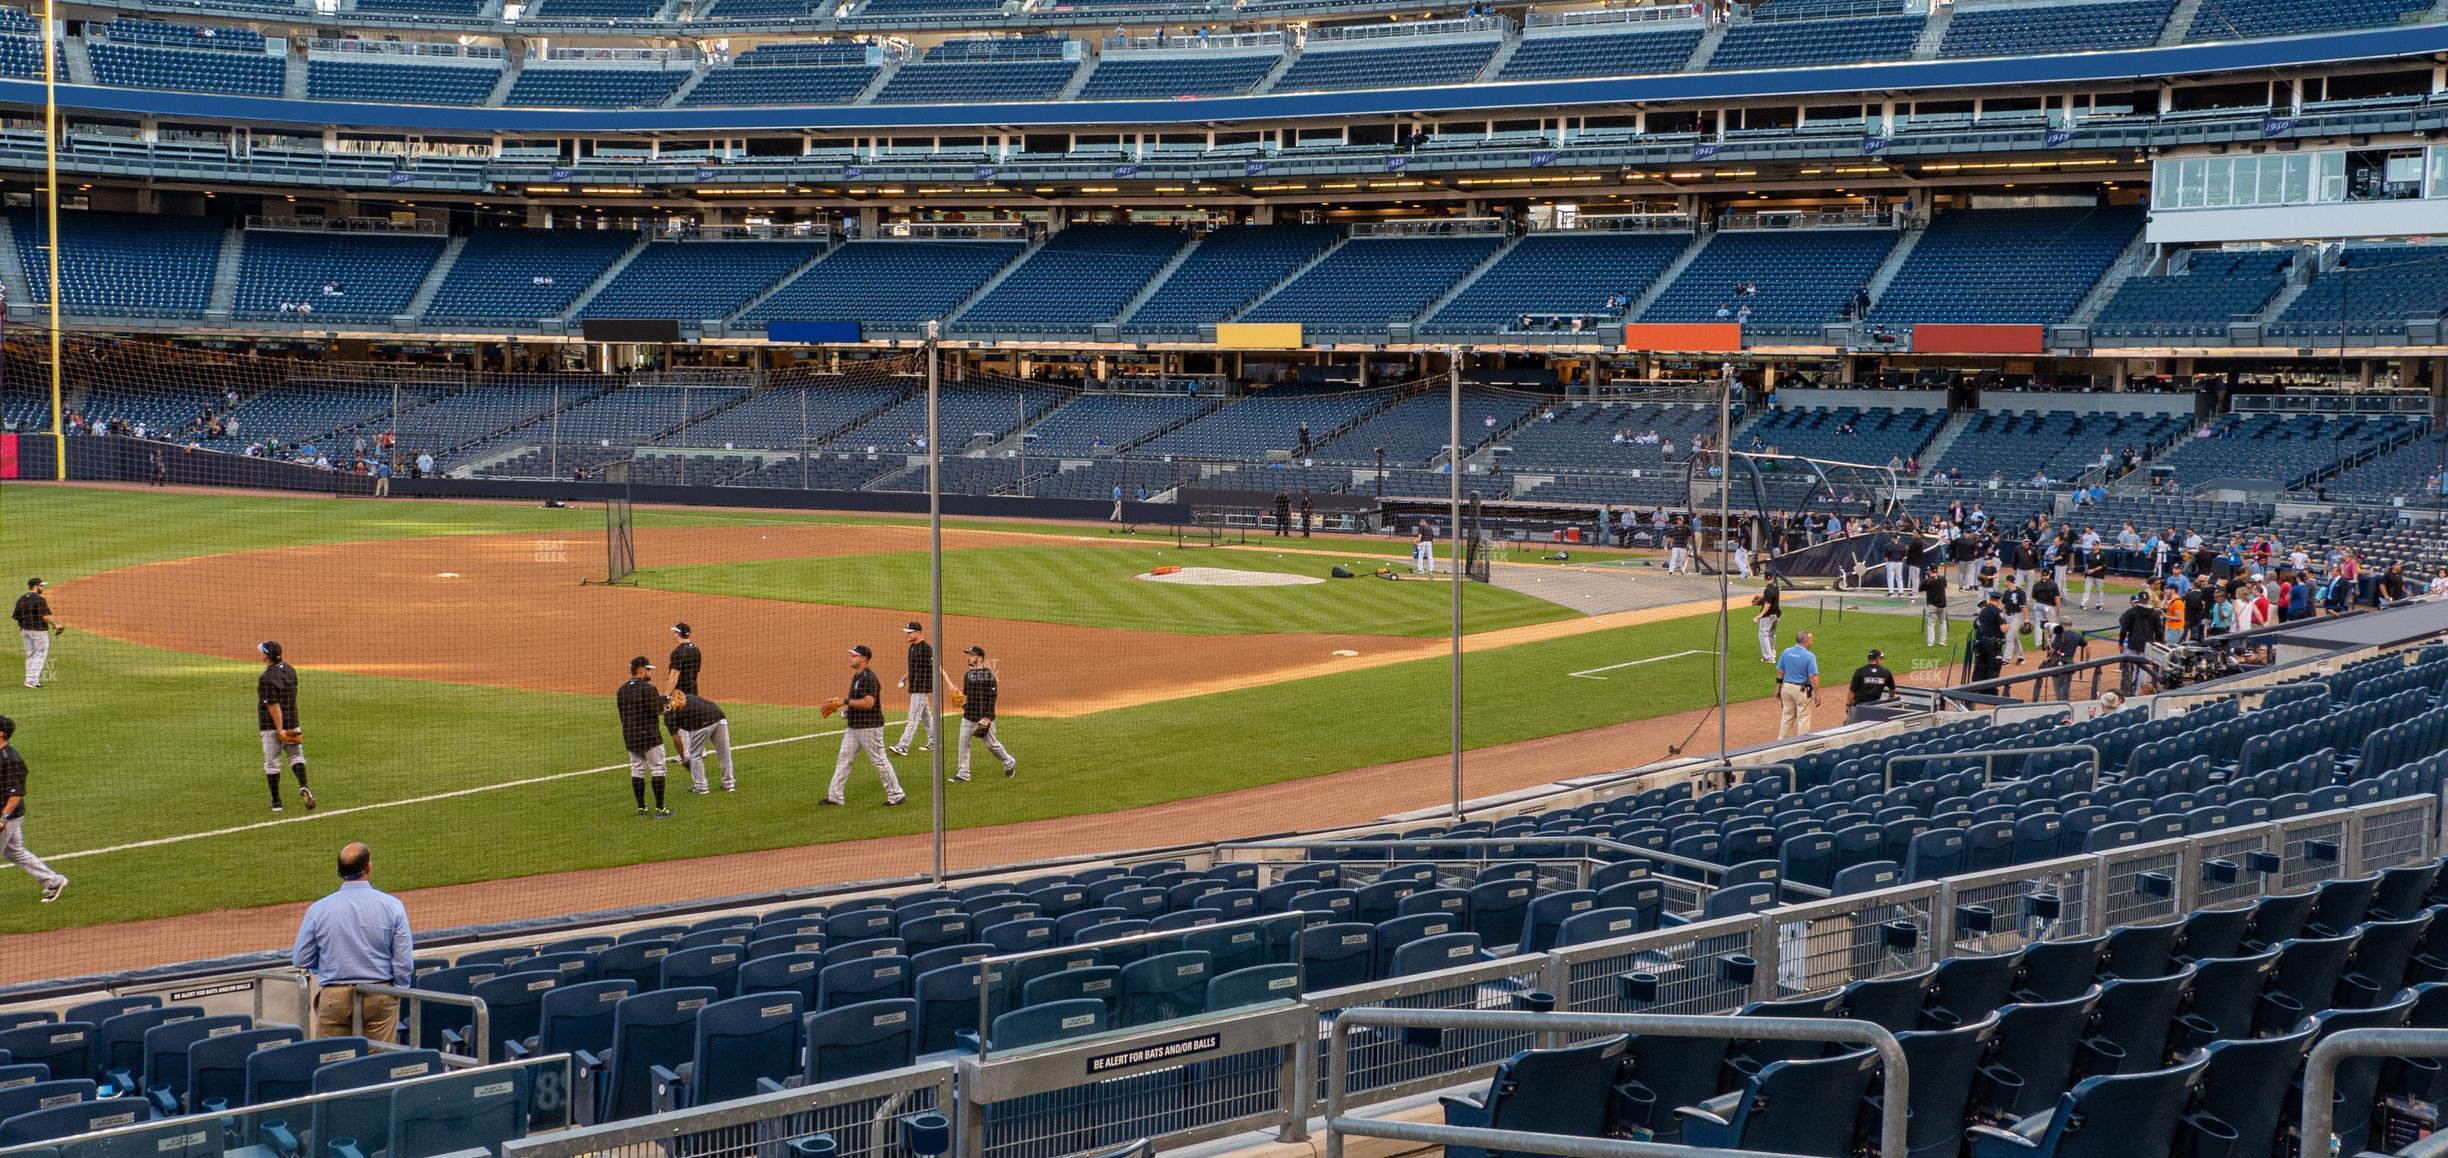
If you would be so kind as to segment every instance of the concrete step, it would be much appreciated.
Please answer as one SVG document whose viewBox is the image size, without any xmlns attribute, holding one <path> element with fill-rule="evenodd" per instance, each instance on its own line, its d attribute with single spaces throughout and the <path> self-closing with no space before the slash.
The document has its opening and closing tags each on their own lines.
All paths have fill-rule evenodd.
<svg viewBox="0 0 2448 1158">
<path fill-rule="evenodd" d="M 642 252 L 648 243 L 642 234 L 616 260 L 594 279 L 569 305 L 562 315 L 566 319 L 575 319 L 580 316 L 585 306 L 607 286 Z"/>
<path fill-rule="evenodd" d="M 449 239 L 440 255 L 425 275 L 403 312 L 410 317 L 420 317 L 429 306 L 467 244 L 467 237 L 460 236 Z"/>
<path fill-rule="evenodd" d="M 2096 284 L 2090 289 L 2067 318 L 2068 325 L 2089 325 L 2126 282 L 2146 271 L 2150 263 L 2152 251 L 2145 234 L 2138 234 Z"/>
<path fill-rule="evenodd" d="M 1627 321 L 1636 319 L 1657 300 L 1670 285 L 1681 276 L 1707 243 L 1709 234 L 1696 234 L 1691 241 L 1666 268 L 1630 305 L 1623 316 Z"/>
</svg>

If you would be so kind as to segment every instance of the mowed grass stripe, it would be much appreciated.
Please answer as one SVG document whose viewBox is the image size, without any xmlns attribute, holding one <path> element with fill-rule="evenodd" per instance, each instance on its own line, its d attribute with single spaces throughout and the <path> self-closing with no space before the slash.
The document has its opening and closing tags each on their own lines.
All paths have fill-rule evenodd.
<svg viewBox="0 0 2448 1158">
<path fill-rule="evenodd" d="M 1293 586 L 1230 587 L 1156 583 L 1136 577 L 1164 564 L 1323 577 L 1339 559 L 1328 555 L 1127 547 L 1014 546 L 947 550 L 943 567 L 946 610 L 957 615 L 1198 635 L 1286 633 L 1436 636 L 1447 631 L 1451 595 L 1445 581 L 1354 579 Z M 929 607 L 929 558 L 923 551 L 641 568 L 638 579 L 647 586 L 690 593 L 918 611 Z M 1575 617 L 1578 612 L 1523 594 L 1482 584 L 1465 584 L 1465 617 L 1474 632 Z M 1378 558 L 1356 555 L 1341 560 L 1359 569 L 1374 568 Z"/>
</svg>

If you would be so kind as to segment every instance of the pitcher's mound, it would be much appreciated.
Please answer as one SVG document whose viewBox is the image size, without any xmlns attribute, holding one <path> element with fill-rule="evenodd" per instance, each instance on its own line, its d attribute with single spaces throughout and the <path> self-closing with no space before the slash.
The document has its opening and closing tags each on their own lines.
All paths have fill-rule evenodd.
<svg viewBox="0 0 2448 1158">
<path fill-rule="evenodd" d="M 1265 587 L 1318 584 L 1326 581 L 1322 578 L 1285 573 L 1191 566 L 1170 570 L 1166 573 L 1146 573 L 1138 575 L 1139 579 L 1154 582 L 1195 585 L 1241 587 Z"/>
</svg>

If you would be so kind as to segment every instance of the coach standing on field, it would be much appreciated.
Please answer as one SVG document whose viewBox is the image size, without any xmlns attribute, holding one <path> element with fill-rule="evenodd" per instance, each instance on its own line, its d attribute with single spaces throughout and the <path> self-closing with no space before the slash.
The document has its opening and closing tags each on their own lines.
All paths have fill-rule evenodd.
<svg viewBox="0 0 2448 1158">
<path fill-rule="evenodd" d="M 317 805 L 308 784 L 306 759 L 302 746 L 302 724 L 297 703 L 298 677 L 293 667 L 284 661 L 282 645 L 275 641 L 263 641 L 257 648 L 267 663 L 258 680 L 258 725 L 272 813 L 283 812 L 280 788 L 281 765 L 285 756 L 296 780 L 302 805 L 311 812 Z"/>
<path fill-rule="evenodd" d="M 1812 712 L 1815 706 L 1820 674 L 1818 662 L 1810 647 L 1814 637 L 1808 630 L 1797 635 L 1796 643 L 1785 649 L 1776 660 L 1780 706 L 1778 736 L 1782 739 L 1809 733 L 1813 728 Z"/>
<path fill-rule="evenodd" d="M 49 903 L 59 898 L 69 879 L 52 870 L 25 847 L 23 836 L 28 770 L 26 763 L 11 743 L 16 725 L 12 719 L 0 715 L 0 857 L 32 874 L 44 885 L 40 903 Z"/>
<path fill-rule="evenodd" d="M 670 631 L 679 638 L 668 658 L 668 664 L 673 678 L 672 689 L 692 696 L 699 694 L 698 678 L 703 664 L 702 652 L 694 641 L 690 624 L 684 621 L 675 624 Z"/>
<path fill-rule="evenodd" d="M 60 628 L 50 620 L 51 610 L 46 598 L 44 580 L 37 577 L 27 580 L 27 590 L 14 605 L 13 616 L 19 627 L 24 646 L 25 664 L 24 684 L 29 688 L 40 688 L 43 671 L 49 653 L 52 633 Z"/>
<path fill-rule="evenodd" d="M 408 988 L 414 977 L 413 937 L 404 904 L 370 885 L 370 850 L 362 843 L 349 843 L 339 852 L 337 864 L 341 887 L 311 905 L 303 918 L 292 956 L 293 965 L 312 974 L 318 986 L 313 997 L 315 1036 L 321 1038 L 349 1037 L 359 1031 L 352 1023 L 352 998 L 362 1003 L 362 1035 L 378 1044 L 396 1041 L 399 998 L 388 994 L 358 993 L 358 987 L 372 984 Z"/>
<path fill-rule="evenodd" d="M 908 644 L 907 674 L 897 685 L 908 692 L 908 706 L 904 730 L 899 742 L 890 749 L 892 754 L 905 756 L 923 721 L 927 742 L 919 747 L 920 752 L 929 751 L 938 740 L 938 714 L 934 701 L 937 666 L 931 643 L 924 637 L 922 625 L 917 620 L 905 623 L 904 631 Z"/>
<path fill-rule="evenodd" d="M 642 654 L 630 660 L 630 678 L 616 691 L 616 706 L 625 747 L 629 755 L 633 793 L 638 817 L 669 818 L 672 814 L 665 806 L 666 759 L 659 723 L 664 698 L 651 683 L 652 662 Z M 654 801 L 651 814 L 646 802 L 646 783 L 651 777 Z"/>
<path fill-rule="evenodd" d="M 846 695 L 826 702 L 822 713 L 829 718 L 836 710 L 844 713 L 845 728 L 835 770 L 822 804 L 835 806 L 843 805 L 853 757 L 863 752 L 876 769 L 886 794 L 885 806 L 898 806 L 907 799 L 884 748 L 880 681 L 871 670 L 872 650 L 863 644 L 852 647 L 852 679 Z"/>
</svg>

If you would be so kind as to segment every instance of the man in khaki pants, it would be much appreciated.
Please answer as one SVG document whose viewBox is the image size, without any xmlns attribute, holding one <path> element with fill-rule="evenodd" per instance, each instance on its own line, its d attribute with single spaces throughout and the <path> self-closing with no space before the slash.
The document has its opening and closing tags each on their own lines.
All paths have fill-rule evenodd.
<svg viewBox="0 0 2448 1158">
<path fill-rule="evenodd" d="M 370 850 L 363 843 L 350 843 L 339 852 L 337 866 L 341 887 L 315 903 L 306 911 L 292 955 L 294 966 L 311 973 L 318 985 L 313 998 L 315 1037 L 336 1037 L 352 1035 L 352 999 L 359 985 L 409 986 L 414 976 L 412 934 L 403 903 L 370 885 Z M 395 1042 L 398 1028 L 398 997 L 366 993 L 362 999 L 364 1037 L 377 1042 Z"/>
<path fill-rule="evenodd" d="M 1819 667 L 1815 655 L 1810 649 L 1814 634 L 1805 630 L 1797 636 L 1795 643 L 1780 653 L 1776 661 L 1780 707 L 1778 737 L 1782 739 L 1809 733 L 1813 727 L 1812 715 L 1819 683 Z"/>
</svg>

